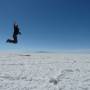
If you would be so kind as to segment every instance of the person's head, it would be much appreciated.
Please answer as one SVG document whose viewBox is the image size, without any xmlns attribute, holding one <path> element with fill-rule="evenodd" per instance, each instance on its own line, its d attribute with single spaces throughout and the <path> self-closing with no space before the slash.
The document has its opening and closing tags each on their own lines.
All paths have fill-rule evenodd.
<svg viewBox="0 0 90 90">
<path fill-rule="evenodd" d="M 17 22 L 15 21 L 14 20 L 14 25 L 18 26 Z"/>
</svg>

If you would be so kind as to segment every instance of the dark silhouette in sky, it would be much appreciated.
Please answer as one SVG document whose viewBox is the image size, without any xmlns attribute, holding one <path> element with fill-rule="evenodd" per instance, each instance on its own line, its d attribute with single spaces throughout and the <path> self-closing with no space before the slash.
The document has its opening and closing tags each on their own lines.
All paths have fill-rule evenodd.
<svg viewBox="0 0 90 90">
<path fill-rule="evenodd" d="M 14 29 L 13 36 L 13 40 L 11 39 L 7 39 L 7 41 L 5 42 L 10 43 L 14 43 L 14 44 L 18 43 L 17 35 L 21 35 L 21 31 L 20 33 L 18 25 L 15 21 L 14 25 Z"/>
</svg>

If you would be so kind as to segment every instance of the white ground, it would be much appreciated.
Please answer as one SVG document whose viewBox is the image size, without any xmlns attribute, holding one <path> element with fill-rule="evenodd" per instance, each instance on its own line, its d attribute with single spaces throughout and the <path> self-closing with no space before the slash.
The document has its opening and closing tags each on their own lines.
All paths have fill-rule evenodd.
<svg viewBox="0 0 90 90">
<path fill-rule="evenodd" d="M 0 53 L 0 90 L 90 90 L 90 54 L 52 54 L 54 53 L 50 54 L 51 53 L 47 54 L 33 54 L 35 53 L 30 54 L 31 56 L 23 54 L 15 54 L 7 53 L 9 54 Z"/>
</svg>

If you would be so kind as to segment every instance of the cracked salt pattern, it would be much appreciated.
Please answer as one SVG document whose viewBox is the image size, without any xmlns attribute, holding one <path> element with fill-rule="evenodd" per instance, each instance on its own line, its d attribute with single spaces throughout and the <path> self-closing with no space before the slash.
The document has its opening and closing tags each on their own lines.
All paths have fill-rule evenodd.
<svg viewBox="0 0 90 90">
<path fill-rule="evenodd" d="M 7 53 L 9 54 L 0 54 L 0 90 L 90 90 L 90 54 L 53 54 L 55 53 L 50 54 L 46 53 L 42 54 L 34 53 L 30 53 L 30 55 L 20 54 L 22 55 L 16 54 L 11 54 Z"/>
</svg>

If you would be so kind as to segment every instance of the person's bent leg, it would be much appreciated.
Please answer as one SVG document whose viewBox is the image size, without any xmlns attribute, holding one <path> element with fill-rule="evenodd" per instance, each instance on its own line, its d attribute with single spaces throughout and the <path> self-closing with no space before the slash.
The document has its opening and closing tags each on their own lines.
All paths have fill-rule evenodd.
<svg viewBox="0 0 90 90">
<path fill-rule="evenodd" d="M 9 39 L 5 42 L 10 43 L 14 43 L 14 40 Z"/>
<path fill-rule="evenodd" d="M 9 43 L 13 43 L 15 44 L 19 41 L 17 41 L 17 36 L 15 35 L 13 35 L 13 40 L 9 39 L 5 42 Z"/>
<path fill-rule="evenodd" d="M 13 40 L 14 38 L 13 43 L 17 43 L 18 42 L 17 37 L 17 35 L 13 35 Z"/>
</svg>

